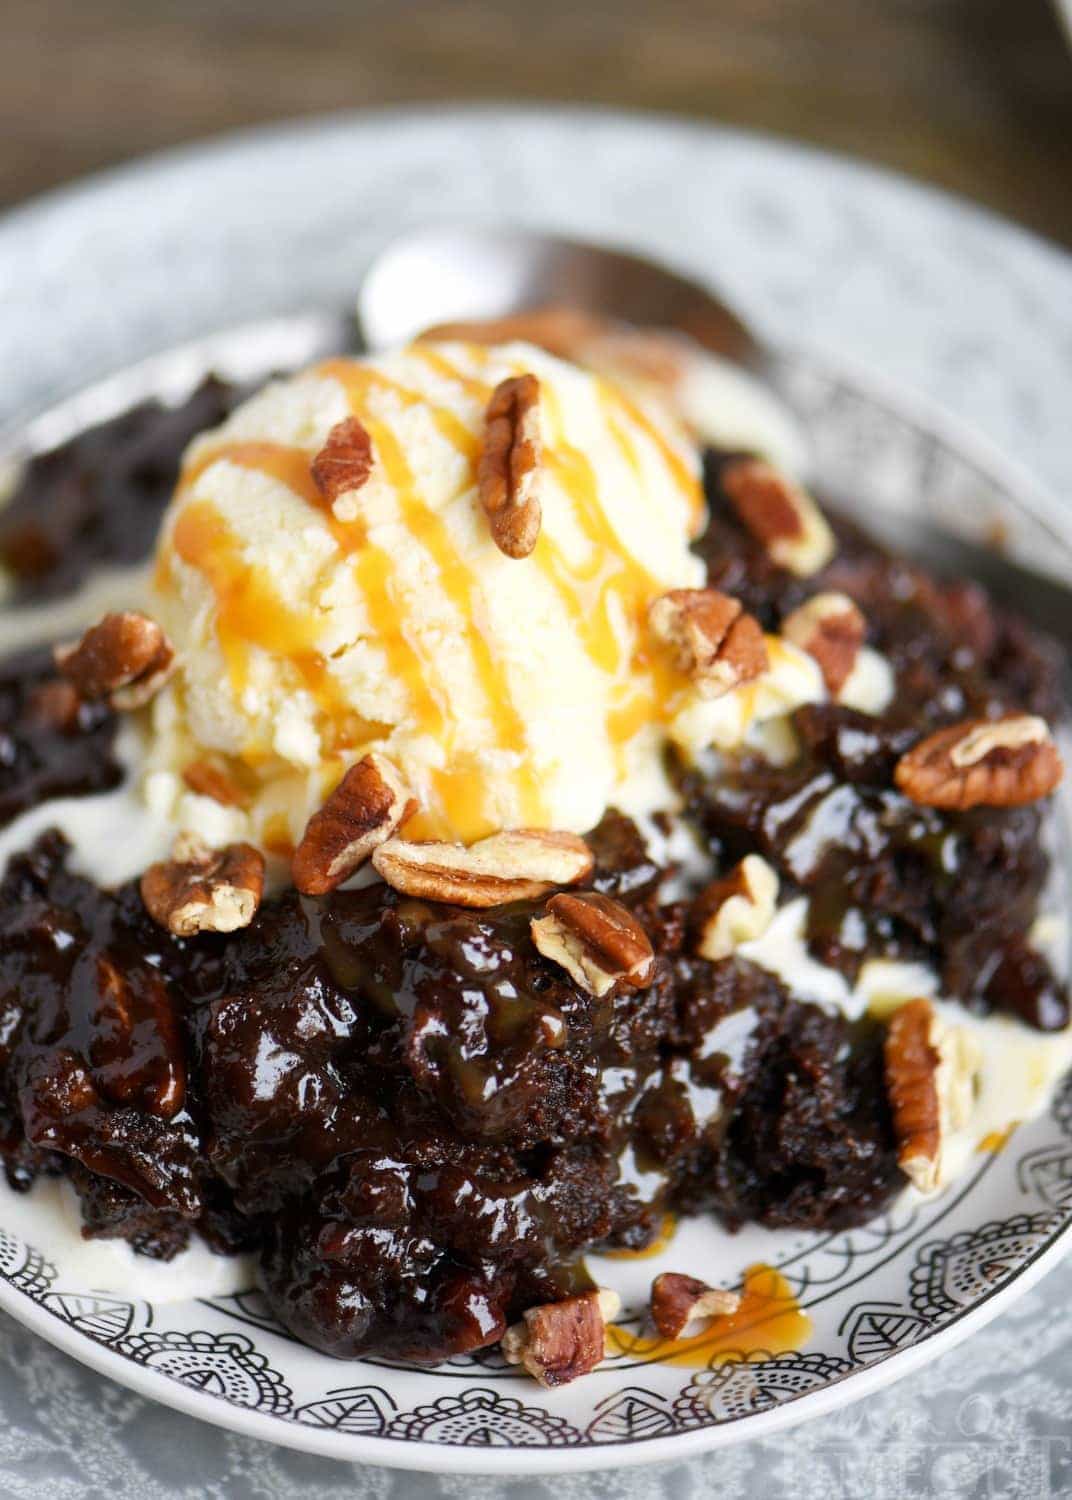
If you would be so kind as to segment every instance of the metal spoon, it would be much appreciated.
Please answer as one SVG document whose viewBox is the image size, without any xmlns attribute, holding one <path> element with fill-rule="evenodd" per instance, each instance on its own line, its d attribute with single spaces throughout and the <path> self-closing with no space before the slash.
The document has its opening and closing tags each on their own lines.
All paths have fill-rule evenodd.
<svg viewBox="0 0 1072 1500">
<path fill-rule="evenodd" d="M 363 338 L 372 350 L 402 343 L 429 327 L 446 322 L 493 319 L 546 303 L 563 304 L 616 320 L 686 332 L 711 351 L 762 374 L 767 363 L 766 350 L 738 313 L 706 287 L 638 255 L 566 238 L 519 229 L 496 230 L 458 226 L 420 229 L 391 242 L 375 259 L 363 278 L 358 300 L 358 321 Z"/>
</svg>

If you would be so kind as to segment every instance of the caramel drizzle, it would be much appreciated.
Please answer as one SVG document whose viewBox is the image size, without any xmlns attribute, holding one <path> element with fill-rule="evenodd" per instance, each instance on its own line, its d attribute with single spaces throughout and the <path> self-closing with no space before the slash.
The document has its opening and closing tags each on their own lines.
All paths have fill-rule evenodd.
<svg viewBox="0 0 1072 1500">
<path fill-rule="evenodd" d="M 524 754 L 527 738 L 523 717 L 515 704 L 509 676 L 484 625 L 478 575 L 462 561 L 442 517 L 423 500 L 398 439 L 387 424 L 369 414 L 366 399 L 371 391 L 388 391 L 404 405 L 427 407 L 441 433 L 470 463 L 469 483 L 480 448 L 480 440 L 452 411 L 430 403 L 426 397 L 366 366 L 343 360 L 331 360 L 320 366 L 318 373 L 335 378 L 345 389 L 352 411 L 365 423 L 391 486 L 399 498 L 404 523 L 410 534 L 427 550 L 436 563 L 440 583 L 462 622 L 462 634 L 482 692 L 498 746 L 518 754 L 519 762 L 514 774 L 523 823 L 540 827 L 544 801 L 534 767 Z M 456 775 L 449 780 L 456 800 L 458 780 Z M 452 744 L 445 745 L 449 757 L 453 752 Z M 491 832 L 490 822 L 479 831 Z M 445 718 L 439 714 L 440 732 Z"/>
<path fill-rule="evenodd" d="M 307 616 L 289 608 L 260 572 L 245 565 L 239 541 L 212 502 L 194 501 L 181 510 L 172 532 L 172 547 L 182 560 L 205 574 L 217 600 L 217 637 L 235 697 L 240 697 L 250 678 L 250 647 L 257 647 L 290 660 L 313 699 L 328 712 L 338 731 L 328 751 L 339 750 L 365 739 L 372 729 L 357 718 L 316 646 L 315 633 Z M 251 743 L 243 749 L 247 758 L 263 755 L 267 747 Z"/>
<path fill-rule="evenodd" d="M 442 588 L 462 623 L 461 633 L 483 696 L 496 745 L 518 754 L 515 778 L 521 822 L 539 826 L 543 801 L 535 770 L 524 754 L 526 738 L 523 720 L 512 699 L 508 677 L 482 627 L 476 575 L 462 562 L 441 517 L 424 502 L 399 442 L 389 426 L 368 413 L 363 398 L 373 389 L 389 391 L 406 406 L 430 407 L 426 397 L 366 368 L 340 360 L 323 365 L 318 373 L 337 378 L 346 390 L 352 407 L 366 425 L 387 478 L 400 503 L 403 526 L 434 559 Z M 207 576 L 218 602 L 217 635 L 236 697 L 249 680 L 249 646 L 256 646 L 292 662 L 319 703 L 335 719 L 356 719 L 322 656 L 315 649 L 315 620 L 290 611 L 261 574 L 243 563 L 238 542 L 210 501 L 193 501 L 181 511 L 171 537 L 176 553 Z M 481 783 L 469 755 L 458 756 L 451 742 L 452 713 L 446 688 L 437 689 L 438 676 L 416 637 L 408 636 L 398 574 L 388 553 L 374 544 L 360 524 L 342 525 L 329 514 L 327 519 L 340 550 L 353 557 L 358 586 L 369 613 L 372 632 L 387 656 L 388 673 L 405 683 L 420 731 L 440 740 L 452 765 L 432 776 L 440 807 L 427 810 L 418 833 L 428 837 L 460 829 L 473 839 L 493 828 L 473 789 Z M 219 443 L 186 466 L 179 487 L 188 490 L 212 464 L 222 459 L 275 477 L 294 494 L 324 512 L 323 501 L 310 472 L 310 453 L 298 447 L 264 442 Z M 449 409 L 429 407 L 441 434 L 474 465 L 480 441 Z"/>
<path fill-rule="evenodd" d="M 640 562 L 622 555 L 623 550 L 601 502 L 594 472 L 587 457 L 565 439 L 563 414 L 556 394 L 544 383 L 541 397 L 553 430 L 545 454 L 550 467 L 593 551 L 588 565 L 569 564 L 544 531 L 533 555 L 556 589 L 562 603 L 580 630 L 591 660 L 610 676 L 623 671 L 623 645 L 613 621 L 612 595 L 634 624 L 663 586 Z M 417 344 L 411 352 L 484 405 L 491 395 L 491 384 L 467 375 L 438 350 Z M 622 425 L 618 391 L 605 387 L 599 392 L 608 424 L 633 471 L 640 474 L 640 460 Z M 644 430 L 650 432 L 677 478 L 689 494 L 696 490 L 695 479 L 651 423 L 644 419 Z M 476 346 L 469 351 L 479 365 L 486 367 L 492 352 Z"/>
<path fill-rule="evenodd" d="M 217 599 L 217 634 L 235 697 L 239 697 L 249 678 L 249 646 L 254 646 L 289 659 L 334 728 L 334 750 L 353 749 L 381 735 L 386 727 L 363 722 L 354 713 L 338 681 L 315 646 L 314 616 L 290 611 L 260 572 L 247 566 L 240 556 L 240 545 L 211 501 L 194 501 L 181 510 L 172 535 L 172 544 L 179 557 L 206 575 Z M 419 657 L 399 627 L 405 613 L 395 606 L 389 557 L 366 538 L 363 526 L 341 524 L 325 513 L 340 550 L 355 556 L 359 582 L 391 675 L 405 683 L 423 723 L 441 729 L 444 715 L 428 691 L 426 674 Z M 263 442 L 236 442 L 216 445 L 183 467 L 179 488 L 187 491 L 211 465 L 221 460 L 274 477 L 297 496 L 324 512 L 323 499 L 312 477 L 309 453 L 299 447 Z"/>
<path fill-rule="evenodd" d="M 641 563 L 625 553 L 601 503 L 596 477 L 587 456 L 567 441 L 561 403 L 545 381 L 540 396 L 552 430 L 544 457 L 591 548 L 590 561 L 581 565 L 567 560 L 544 529 L 532 557 L 547 577 L 585 646 L 589 659 L 613 681 L 607 725 L 608 736 L 617 753 L 620 773 L 624 773 L 627 746 L 644 723 L 669 721 L 685 699 L 689 683 L 660 652 L 648 653 L 643 645 L 636 656 L 629 655 L 628 638 L 646 641 L 645 618 L 650 601 L 662 591 L 662 585 Z M 628 417 L 650 437 L 695 511 L 703 510 L 696 478 L 657 427 L 615 388 L 601 381 L 597 383 L 603 416 L 628 465 L 638 475 L 642 473 L 641 459 L 622 418 Z M 418 343 L 411 352 L 483 406 L 491 395 L 491 384 L 466 374 L 439 350 Z M 494 351 L 475 345 L 466 350 L 480 369 L 488 367 Z"/>
<path fill-rule="evenodd" d="M 617 403 L 633 424 L 644 432 L 657 449 L 673 475 L 678 486 L 688 501 L 693 514 L 694 534 L 699 531 L 705 508 L 702 491 L 688 465 L 659 426 L 646 411 L 617 386 L 611 387 L 601 377 L 596 377 L 604 402 Z"/>
</svg>

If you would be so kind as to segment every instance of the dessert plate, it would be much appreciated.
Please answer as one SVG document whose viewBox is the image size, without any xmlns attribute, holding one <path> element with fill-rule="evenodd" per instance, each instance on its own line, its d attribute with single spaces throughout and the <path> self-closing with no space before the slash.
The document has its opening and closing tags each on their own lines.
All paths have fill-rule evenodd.
<svg viewBox="0 0 1072 1500">
<path fill-rule="evenodd" d="M 835 1409 L 920 1366 L 990 1319 L 1054 1264 L 1072 1241 L 1072 1084 L 1064 1085 L 1048 1113 L 977 1156 L 964 1178 L 935 1200 L 902 1200 L 864 1229 L 824 1236 L 749 1232 L 731 1238 L 701 1219 L 683 1226 L 661 1258 L 612 1262 L 615 1281 L 636 1308 L 658 1269 L 738 1273 L 760 1260 L 775 1269 L 798 1314 L 744 1329 L 739 1360 L 691 1365 L 625 1348 L 584 1381 L 557 1393 L 545 1391 L 486 1354 L 427 1371 L 379 1361 L 336 1363 L 299 1345 L 273 1325 L 256 1293 L 166 1304 L 98 1292 L 57 1273 L 33 1238 L 0 1226 L 0 1306 L 69 1353 L 142 1394 L 237 1431 L 337 1458 L 445 1472 L 546 1473 L 686 1457 Z M 5 396 L 10 420 L 173 337 L 218 326 L 234 313 L 279 313 L 298 302 L 329 302 L 357 278 L 370 245 L 402 222 L 392 183 L 366 184 L 360 233 L 345 217 L 311 226 L 295 165 L 320 160 L 326 182 L 346 129 L 336 125 L 241 144 L 197 161 L 115 179 L 92 211 L 86 194 L 28 209 L 0 237 L 0 276 L 37 277 L 0 334 L 0 358 L 19 374 Z M 848 356 L 795 351 L 780 355 L 779 383 L 812 434 L 823 484 L 906 532 L 925 492 L 929 519 L 978 541 L 997 523 L 1024 562 L 1072 577 L 1060 509 L 1030 478 L 983 443 L 860 371 Z M 524 216 L 526 194 L 563 230 L 651 244 L 638 201 L 605 205 L 583 223 L 553 200 L 551 160 L 536 159 L 550 140 L 539 121 L 506 114 L 401 120 L 348 127 L 369 150 L 386 137 L 409 162 L 410 186 L 438 193 L 435 156 L 445 132 L 486 180 L 458 210 L 491 217 L 497 202 Z M 155 389 L 177 397 L 206 363 L 244 377 L 306 357 L 325 325 L 298 319 L 155 361 L 23 432 L 35 446 Z M 706 144 L 731 177 L 757 148 L 744 143 L 736 167 L 722 137 L 688 127 L 637 125 L 577 115 L 574 128 L 603 148 L 592 168 L 612 184 L 631 159 L 652 197 L 656 176 L 678 152 L 699 170 Z M 180 222 L 197 225 L 186 242 L 152 243 L 160 221 L 171 213 L 168 172 L 187 184 Z M 249 175 L 280 192 L 246 209 L 243 229 L 225 219 Z M 769 330 L 778 299 L 772 278 L 806 274 L 758 257 Z M 79 275 L 71 273 L 90 223 L 103 238 Z M 269 230 L 287 219 L 288 284 Z M 1057 478 L 1063 461 L 1059 442 L 1035 452 Z M 748 304 L 747 256 L 738 252 L 736 293 Z M 121 220 L 128 187 L 143 194 L 133 219 Z M 99 297 L 115 295 L 122 317 L 101 319 Z M 512 132 L 510 152 L 498 148 L 488 122 Z M 53 339 L 40 340 L 41 308 L 52 307 Z M 249 275 L 223 271 L 223 258 L 247 260 Z M 981 390 L 979 407 L 992 413 L 1001 398 Z M 702 267 L 703 249 L 690 246 L 692 268 Z"/>
<path fill-rule="evenodd" d="M 866 1227 L 833 1235 L 748 1230 L 731 1236 L 707 1219 L 685 1221 L 661 1254 L 601 1260 L 598 1278 L 624 1295 L 626 1337 L 598 1371 L 565 1390 L 546 1392 L 487 1350 L 432 1369 L 381 1360 L 337 1363 L 298 1343 L 275 1323 L 258 1292 L 163 1303 L 102 1293 L 55 1269 L 34 1239 L 32 1199 L 20 1213 L 20 1234 L 0 1227 L 0 1305 L 62 1348 L 145 1394 L 226 1426 L 332 1456 L 428 1469 L 510 1473 L 601 1467 L 712 1448 L 829 1410 L 913 1369 L 990 1318 L 1056 1261 L 1072 1233 L 1072 1077 L 1046 1114 L 981 1149 L 966 1175 L 934 1200 L 907 1194 Z M 910 541 L 926 493 L 928 521 L 977 541 L 999 523 L 1011 553 L 1072 577 L 1072 559 L 1045 498 L 987 454 L 854 375 L 833 372 L 814 357 L 784 353 L 776 357 L 776 379 L 814 440 L 818 471 L 832 493 L 853 494 L 859 510 Z M 244 380 L 322 354 L 341 330 L 330 317 L 311 314 L 234 331 L 147 361 L 71 399 L 27 427 L 24 446 L 38 448 L 149 395 L 179 400 L 206 368 Z M 650 1278 L 669 1269 L 734 1281 L 757 1263 L 768 1269 L 750 1281 L 752 1309 L 726 1339 L 691 1350 L 668 1350 L 639 1335 Z M 862 492 L 860 453 L 869 453 Z"/>
</svg>

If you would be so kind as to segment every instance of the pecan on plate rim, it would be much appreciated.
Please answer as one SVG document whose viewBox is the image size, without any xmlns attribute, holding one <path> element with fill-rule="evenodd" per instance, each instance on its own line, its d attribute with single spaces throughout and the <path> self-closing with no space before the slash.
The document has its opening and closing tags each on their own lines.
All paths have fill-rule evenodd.
<svg viewBox="0 0 1072 1500">
<path fill-rule="evenodd" d="M 706 1323 L 718 1317 L 731 1315 L 739 1309 L 741 1301 L 740 1293 L 715 1288 L 695 1277 L 683 1273 L 665 1272 L 655 1278 L 651 1286 L 650 1305 L 652 1319 L 659 1334 L 664 1339 L 675 1340 L 689 1335 L 690 1325 Z"/>
<path fill-rule="evenodd" d="M 592 1371 L 604 1358 L 607 1326 L 619 1313 L 621 1305 L 618 1295 L 609 1289 L 599 1288 L 552 1303 L 544 1304 L 528 1309 L 521 1322 L 508 1328 L 501 1341 L 501 1351 L 508 1364 L 521 1366 L 546 1388 L 554 1388 L 568 1383 Z"/>
</svg>

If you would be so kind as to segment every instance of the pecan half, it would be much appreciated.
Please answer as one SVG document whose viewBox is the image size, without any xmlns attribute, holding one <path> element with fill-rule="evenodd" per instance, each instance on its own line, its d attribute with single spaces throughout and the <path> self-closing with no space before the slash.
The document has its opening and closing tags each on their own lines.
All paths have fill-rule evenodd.
<svg viewBox="0 0 1072 1500">
<path fill-rule="evenodd" d="M 75 643 L 56 645 L 53 652 L 56 667 L 84 700 L 106 699 L 116 710 L 133 710 L 147 704 L 170 677 L 176 666 L 175 652 L 167 636 L 156 622 L 141 612 L 128 611 L 107 614 Z"/>
<path fill-rule="evenodd" d="M 529 930 L 538 952 L 565 969 L 579 986 L 599 998 L 618 987 L 639 988 L 649 983 L 655 963 L 651 941 L 635 917 L 622 904 L 598 892 L 578 895 L 560 894 L 550 899 L 543 917 L 532 919 Z"/>
<path fill-rule="evenodd" d="M 774 868 L 760 856 L 751 854 L 744 857 L 728 875 L 710 883 L 696 898 L 691 913 L 697 953 L 705 959 L 716 961 L 729 957 L 741 944 L 759 938 L 768 928 L 776 910 L 779 888 L 779 878 Z"/>
<path fill-rule="evenodd" d="M 722 486 L 744 525 L 764 546 L 774 563 L 799 576 L 809 576 L 825 566 L 835 551 L 835 538 L 814 500 L 798 485 L 771 465 L 759 459 L 739 459 L 726 464 L 721 473 Z"/>
<path fill-rule="evenodd" d="M 479 909 L 513 901 L 537 899 L 555 887 L 578 883 L 591 872 L 594 857 L 585 841 L 575 834 L 534 830 L 514 830 L 498 833 L 467 847 L 457 844 L 437 842 L 409 842 L 393 838 L 380 845 L 372 855 L 372 864 L 387 884 L 405 894 Z"/>
<path fill-rule="evenodd" d="M 177 936 L 188 937 L 200 932 L 230 932 L 250 925 L 263 895 L 265 863 L 260 852 L 245 842 L 229 845 L 220 850 L 211 850 L 191 835 L 179 835 L 170 860 L 152 865 L 141 878 L 140 889 L 145 907 L 154 921 Z"/>
<path fill-rule="evenodd" d="M 819 666 L 829 695 L 836 698 L 855 667 L 858 655 L 866 637 L 866 621 L 855 603 L 845 593 L 825 592 L 814 596 L 789 614 L 782 623 L 782 636 L 812 656 Z"/>
<path fill-rule="evenodd" d="M 690 1324 L 732 1314 L 738 1310 L 741 1300 L 738 1293 L 713 1288 L 698 1278 L 679 1273 L 666 1272 L 656 1277 L 652 1284 L 650 1300 L 652 1318 L 659 1334 L 666 1339 L 676 1339 L 685 1334 Z"/>
<path fill-rule="evenodd" d="M 356 416 L 349 416 L 333 426 L 329 432 L 325 443 L 311 463 L 311 472 L 318 489 L 329 505 L 333 505 L 341 496 L 361 488 L 369 478 L 373 464 L 372 442 L 368 432 Z"/>
<path fill-rule="evenodd" d="M 979 805 L 998 807 L 1025 805 L 1051 793 L 1061 781 L 1065 767 L 1045 721 L 1033 715 L 1009 715 L 997 720 L 968 720 L 928 736 L 900 758 L 895 769 L 895 783 L 905 796 L 918 804 L 961 811 Z"/>
<path fill-rule="evenodd" d="M 977 1043 L 965 1028 L 945 1025 L 928 999 L 919 998 L 902 1005 L 891 1018 L 884 1044 L 885 1075 L 898 1147 L 898 1165 L 920 1191 L 929 1194 L 942 1185 L 943 1146 L 950 1132 L 966 1124 L 974 1101 L 974 1084 L 982 1056 Z"/>
<path fill-rule="evenodd" d="M 308 895 L 321 895 L 333 890 L 353 873 L 417 810 L 417 801 L 395 767 L 383 756 L 373 751 L 351 767 L 323 805 L 309 821 L 292 859 L 292 877 L 297 890 Z"/>
<path fill-rule="evenodd" d="M 745 612 L 737 600 L 714 589 L 675 589 L 657 598 L 649 608 L 649 625 L 654 635 L 673 649 L 677 666 L 692 677 L 701 695 L 707 698 L 715 698 L 760 675 L 769 665 L 763 633 L 757 621 Z"/>
<path fill-rule="evenodd" d="M 606 1327 L 618 1314 L 621 1304 L 617 1294 L 607 1289 L 597 1289 L 562 1300 L 528 1309 L 523 1316 L 523 1322 L 508 1328 L 501 1341 L 502 1355 L 509 1364 L 523 1366 L 541 1385 L 551 1388 L 566 1384 L 594 1369 L 605 1356 Z"/>
<path fill-rule="evenodd" d="M 539 420 L 539 381 L 528 373 L 503 380 L 493 391 L 486 410 L 484 442 L 478 465 L 478 484 L 480 500 L 498 549 L 510 558 L 521 559 L 532 553 L 538 538 L 542 516 L 538 487 L 542 448 Z"/>
</svg>

